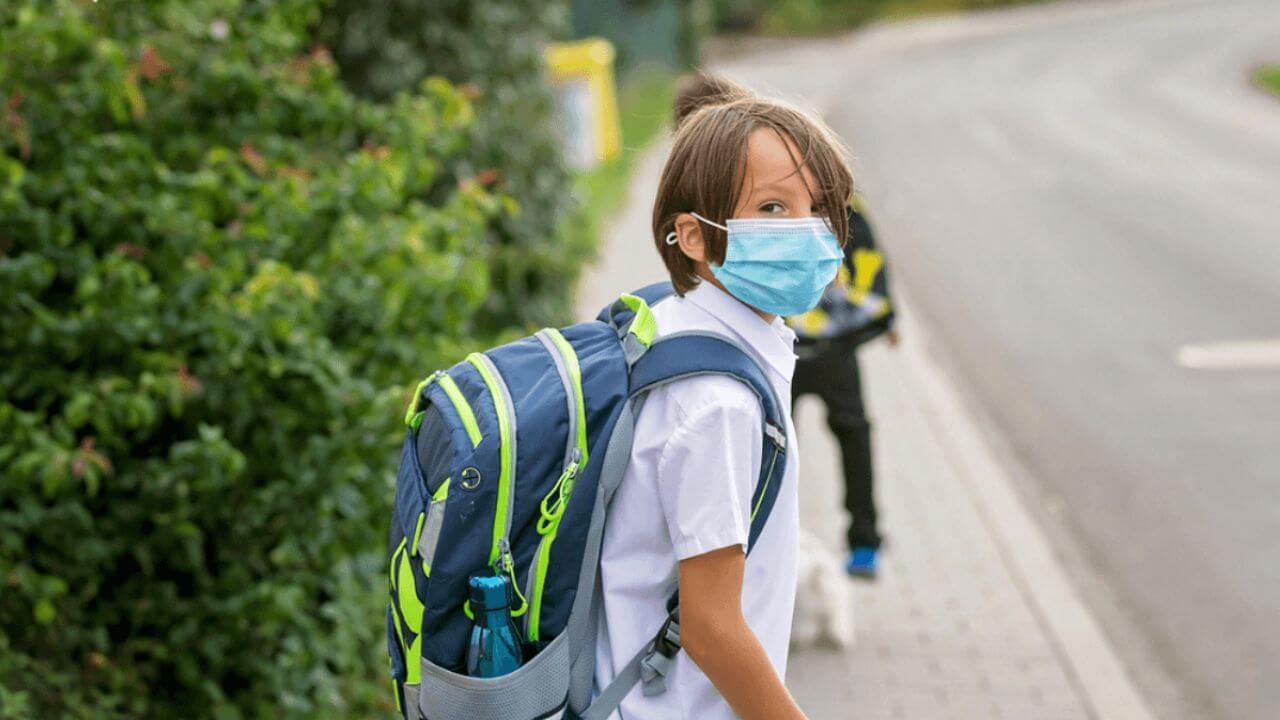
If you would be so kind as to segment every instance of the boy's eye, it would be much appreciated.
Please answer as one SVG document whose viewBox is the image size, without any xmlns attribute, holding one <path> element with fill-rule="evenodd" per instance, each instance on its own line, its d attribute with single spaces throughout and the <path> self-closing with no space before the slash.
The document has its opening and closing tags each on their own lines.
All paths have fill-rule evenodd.
<svg viewBox="0 0 1280 720">
<path fill-rule="evenodd" d="M 771 214 L 784 213 L 786 212 L 785 206 L 778 202 L 769 201 L 763 204 L 759 207 L 760 211 Z"/>
</svg>

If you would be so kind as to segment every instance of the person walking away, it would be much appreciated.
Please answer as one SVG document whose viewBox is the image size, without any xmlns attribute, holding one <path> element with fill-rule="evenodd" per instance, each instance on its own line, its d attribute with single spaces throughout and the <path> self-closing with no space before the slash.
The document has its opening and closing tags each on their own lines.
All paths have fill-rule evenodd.
<svg viewBox="0 0 1280 720">
<path fill-rule="evenodd" d="M 789 318 L 788 323 L 798 335 L 796 369 L 793 388 L 793 401 L 806 394 L 816 394 L 826 406 L 828 425 L 840 445 L 844 483 L 844 501 L 850 520 L 846 536 L 849 552 L 845 570 L 856 577 L 875 578 L 878 569 L 881 540 L 874 494 L 874 474 L 870 424 L 865 405 L 857 353 L 861 346 L 883 334 L 894 348 L 898 341 L 884 258 L 876 246 L 874 235 L 859 198 L 855 196 L 848 207 L 848 240 L 845 247 L 845 258 L 836 282 L 826 290 L 818 307 L 807 313 Z"/>
</svg>

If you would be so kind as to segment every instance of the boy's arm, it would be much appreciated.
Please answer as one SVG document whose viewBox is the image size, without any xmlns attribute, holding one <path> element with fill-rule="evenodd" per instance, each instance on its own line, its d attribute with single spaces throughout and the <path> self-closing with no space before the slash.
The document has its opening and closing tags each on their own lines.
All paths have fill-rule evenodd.
<svg viewBox="0 0 1280 720">
<path fill-rule="evenodd" d="M 775 671 L 763 647 L 748 625 L 741 609 L 741 603 L 745 558 L 742 546 L 735 545 L 685 559 L 679 562 L 680 632 L 682 647 L 710 680 L 736 713 L 744 720 L 804 720 L 804 715 Z"/>
</svg>

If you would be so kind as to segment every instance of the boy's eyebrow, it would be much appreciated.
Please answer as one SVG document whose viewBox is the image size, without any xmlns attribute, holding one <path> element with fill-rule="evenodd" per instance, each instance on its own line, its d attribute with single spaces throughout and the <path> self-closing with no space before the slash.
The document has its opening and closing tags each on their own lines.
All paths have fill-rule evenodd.
<svg viewBox="0 0 1280 720">
<path fill-rule="evenodd" d="M 763 190 L 782 185 L 787 180 L 795 174 L 793 173 L 772 182 L 760 184 L 754 184 L 751 189 L 753 193 L 759 190 Z"/>
<path fill-rule="evenodd" d="M 752 197 L 759 191 L 783 184 L 786 181 L 795 176 L 799 175 L 803 184 L 808 188 L 809 184 L 803 175 L 804 167 L 800 165 L 796 165 L 788 174 L 769 183 L 755 184 L 753 178 L 747 177 L 752 183 L 748 197 Z"/>
<path fill-rule="evenodd" d="M 793 173 L 770 183 L 752 185 L 749 191 L 748 198 L 752 198 L 759 193 L 773 187 L 781 185 L 796 173 Z"/>
</svg>

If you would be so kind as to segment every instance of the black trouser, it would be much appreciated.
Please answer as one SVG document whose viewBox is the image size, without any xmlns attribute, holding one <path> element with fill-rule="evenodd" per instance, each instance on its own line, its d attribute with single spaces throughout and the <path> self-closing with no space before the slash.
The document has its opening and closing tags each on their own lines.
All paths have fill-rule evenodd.
<svg viewBox="0 0 1280 720">
<path fill-rule="evenodd" d="M 807 393 L 817 394 L 827 406 L 827 421 L 841 448 L 845 486 L 845 505 L 851 520 L 847 535 L 849 547 L 879 547 L 881 541 L 877 526 L 877 517 L 873 494 L 873 477 L 870 424 L 865 411 L 856 351 L 853 347 L 841 345 L 827 349 L 812 357 L 805 357 L 802 349 L 793 378 L 793 405 L 798 398 Z"/>
</svg>

